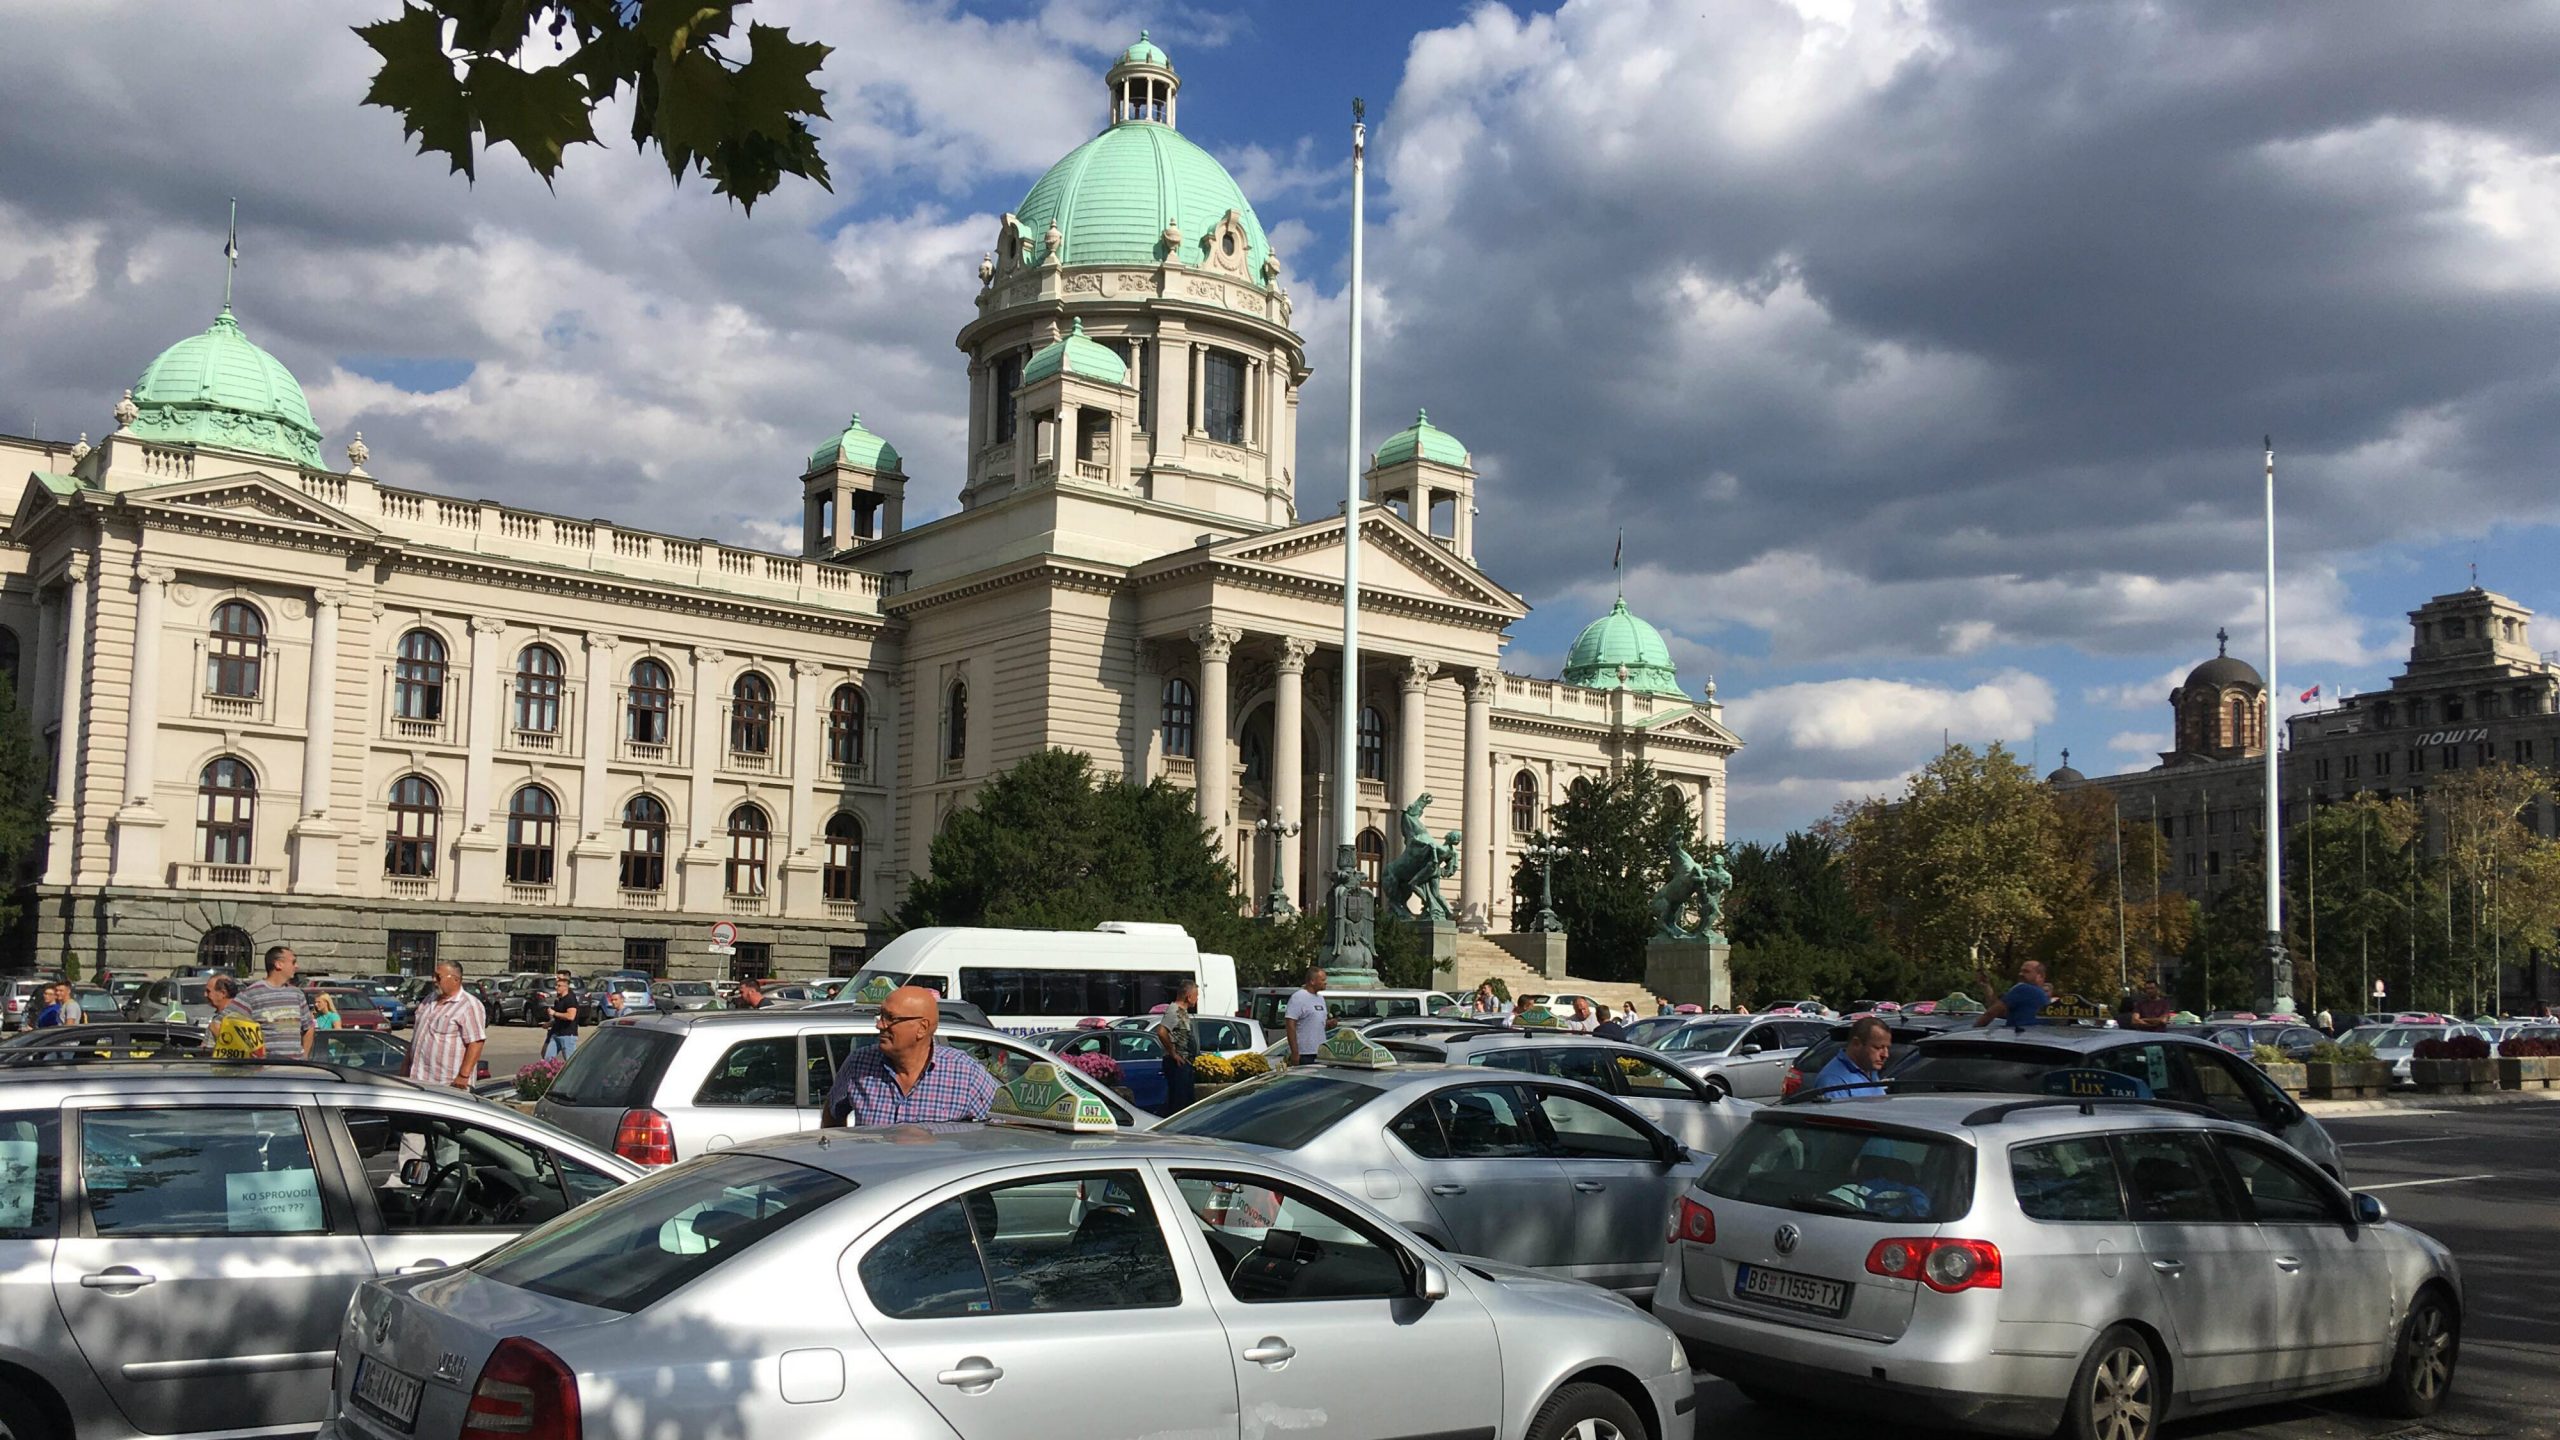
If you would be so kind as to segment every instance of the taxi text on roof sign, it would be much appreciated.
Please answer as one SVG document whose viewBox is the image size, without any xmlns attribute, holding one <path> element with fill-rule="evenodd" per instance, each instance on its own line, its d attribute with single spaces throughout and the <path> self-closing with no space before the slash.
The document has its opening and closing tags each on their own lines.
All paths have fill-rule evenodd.
<svg viewBox="0 0 2560 1440">
<path fill-rule="evenodd" d="M 1060 1078 L 1053 1064 L 1034 1064 L 1013 1080 L 1001 1085 L 990 1107 L 991 1116 L 1010 1122 L 1077 1132 L 1110 1132 L 1117 1128 L 1107 1107 L 1099 1100 L 1069 1088 Z"/>
<path fill-rule="evenodd" d="M 2047 1094 L 2071 1098 L 2151 1099 L 2153 1094 L 2148 1084 L 2137 1077 L 2100 1069 L 2066 1069 L 2050 1072 L 2044 1077 L 2043 1088 Z"/>
<path fill-rule="evenodd" d="M 1356 1031 L 1347 1027 L 1335 1028 L 1316 1054 L 1322 1063 L 1353 1068 L 1379 1069 L 1393 1068 L 1396 1063 L 1391 1053 L 1381 1046 L 1364 1038 Z"/>
</svg>

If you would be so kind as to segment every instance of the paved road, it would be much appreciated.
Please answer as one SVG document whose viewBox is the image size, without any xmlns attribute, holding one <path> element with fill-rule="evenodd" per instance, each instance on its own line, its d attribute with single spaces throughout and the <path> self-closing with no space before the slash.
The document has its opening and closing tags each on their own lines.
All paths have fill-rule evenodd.
<svg viewBox="0 0 2560 1440">
<path fill-rule="evenodd" d="M 2351 1184 L 2378 1193 L 2397 1218 L 2448 1243 L 2463 1266 L 2469 1314 L 2453 1399 L 2439 1416 L 2415 1424 L 2384 1418 L 2354 1395 L 2226 1413 L 2175 1425 L 2168 1434 L 2180 1440 L 2364 1440 L 2368 1437 L 2560 1437 L 2554 1378 L 2560 1369 L 2560 1144 L 2560 1103 L 2524 1103 L 2479 1108 L 2402 1111 L 2323 1120 L 2344 1148 Z M 1725 1382 L 1701 1376 L 1699 1433 L 1723 1440 L 1875 1440 L 1880 1420 L 1888 1431 L 1903 1429 L 1892 1415 L 1818 1416 L 1755 1407 Z"/>
</svg>

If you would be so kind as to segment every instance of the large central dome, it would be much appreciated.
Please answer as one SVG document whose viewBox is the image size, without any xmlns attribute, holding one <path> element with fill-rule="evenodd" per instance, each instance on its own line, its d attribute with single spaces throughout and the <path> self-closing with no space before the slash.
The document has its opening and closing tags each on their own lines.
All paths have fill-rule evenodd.
<svg viewBox="0 0 2560 1440">
<path fill-rule="evenodd" d="M 201 443 L 255 454 L 303 466 L 320 465 L 320 434 L 299 383 L 277 359 L 245 337 L 227 305 L 206 332 L 180 340 L 155 359 L 132 385 L 131 397 L 139 412 L 128 428 L 137 438 L 160 443 Z"/>
</svg>

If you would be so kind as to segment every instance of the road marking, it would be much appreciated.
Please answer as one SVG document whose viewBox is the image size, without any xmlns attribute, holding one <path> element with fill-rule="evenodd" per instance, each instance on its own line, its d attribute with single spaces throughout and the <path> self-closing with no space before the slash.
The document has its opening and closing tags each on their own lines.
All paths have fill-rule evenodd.
<svg viewBox="0 0 2560 1440">
<path fill-rule="evenodd" d="M 2435 1136 L 2355 1142 L 2338 1142 L 2340 1148 L 2354 1148 L 2421 1143 L 2434 1143 L 2459 1138 L 2449 1133 Z"/>
<path fill-rule="evenodd" d="M 2366 1191 L 2374 1191 L 2465 1182 L 2482 1179 L 2500 1178 L 2493 1173 L 2468 1175 L 2404 1181 L 2375 1185 L 2363 1185 L 2355 1188 Z"/>
</svg>

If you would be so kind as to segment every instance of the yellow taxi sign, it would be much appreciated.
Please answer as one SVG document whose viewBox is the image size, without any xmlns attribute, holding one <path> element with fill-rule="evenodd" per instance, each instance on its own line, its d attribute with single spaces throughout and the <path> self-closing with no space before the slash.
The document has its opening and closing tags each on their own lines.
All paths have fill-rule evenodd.
<svg viewBox="0 0 2560 1440">
<path fill-rule="evenodd" d="M 1100 1100 L 1070 1087 L 1051 1063 L 1033 1064 L 1012 1080 L 1001 1085 L 990 1107 L 990 1116 L 1010 1122 L 1081 1133 L 1111 1132 L 1117 1128 L 1109 1110 Z"/>
</svg>

